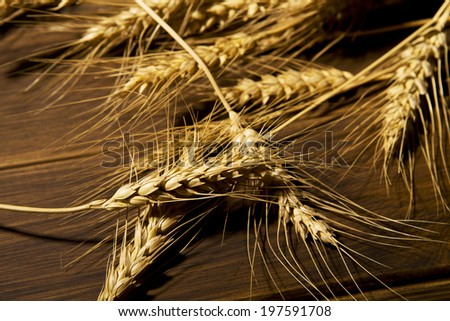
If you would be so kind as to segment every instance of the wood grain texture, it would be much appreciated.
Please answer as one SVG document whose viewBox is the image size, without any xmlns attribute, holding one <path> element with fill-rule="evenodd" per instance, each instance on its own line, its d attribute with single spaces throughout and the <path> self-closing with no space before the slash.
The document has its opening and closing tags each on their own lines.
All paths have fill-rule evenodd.
<svg viewBox="0 0 450 321">
<path fill-rule="evenodd" d="M 95 131 L 75 144 L 64 145 L 66 134 L 90 127 L 84 122 L 94 115 L 97 102 L 93 101 L 68 107 L 44 109 L 45 105 L 37 98 L 31 98 L 21 92 L 35 77 L 30 74 L 15 74 L 18 64 L 12 64 L 0 68 L 0 202 L 33 206 L 58 207 L 79 202 L 95 185 L 98 178 L 111 173 L 111 169 L 102 168 L 100 164 L 103 159 L 101 143 L 105 141 L 105 132 Z M 68 264 L 114 231 L 117 214 L 96 212 L 78 216 L 64 216 L 0 211 L 0 300 L 95 300 L 103 283 L 109 254 L 113 246 L 112 242 L 107 242 L 76 264 Z M 158 271 L 150 273 L 144 285 L 131 299 L 176 300 L 264 300 L 274 299 L 309 300 L 311 296 L 280 264 L 269 248 L 263 249 L 265 256 L 257 255 L 252 276 L 248 255 L 247 212 L 245 208 L 233 211 L 229 218 L 224 211 L 217 211 L 216 217 L 205 225 L 199 237 L 181 254 L 166 255 Z M 416 202 L 414 219 L 435 222 L 417 224 L 434 232 L 423 234 L 439 241 L 407 243 L 410 248 L 400 249 L 348 240 L 350 247 L 388 266 L 383 267 L 374 263 L 365 262 L 372 272 L 406 298 L 412 300 L 450 300 L 450 216 L 437 207 L 424 160 L 419 156 L 416 168 Z M 338 184 L 339 175 L 330 174 L 322 179 L 360 205 L 391 218 L 404 218 L 408 204 L 408 195 L 400 179 L 395 179 L 389 196 L 380 180 L 380 173 L 372 170 L 369 156 L 365 163 L 361 163 Z M 405 32 L 383 35 L 378 38 L 367 38 L 346 41 L 321 58 L 321 62 L 355 72 L 375 59 L 397 42 Z M 63 40 L 55 36 L 37 37 L 39 26 L 27 28 L 15 25 L 0 34 L 0 64 L 27 55 L 39 45 Z M 354 274 L 367 297 L 372 300 L 396 300 L 400 298 L 361 271 Z M 345 112 L 349 105 L 329 114 L 298 121 L 286 130 L 283 135 L 300 130 L 316 122 Z M 342 282 L 346 283 L 357 298 L 362 298 L 352 286 L 349 276 L 340 263 L 333 267 Z M 314 269 L 311 257 L 301 250 L 302 244 L 293 243 L 298 246 L 300 259 L 305 269 Z M 82 80 L 85 85 L 108 86 L 109 82 L 92 76 Z M 352 299 L 334 281 L 339 299 Z M 330 248 L 325 253 L 339 262 L 338 254 Z M 73 94 L 69 99 L 80 100 L 85 98 L 81 92 Z M 344 135 L 335 128 L 334 136 L 338 141 Z M 270 234 L 273 238 L 276 224 L 272 221 Z M 318 132 L 317 139 L 323 139 L 325 132 Z M 92 140 L 100 142 L 91 147 Z M 165 119 L 163 114 L 157 119 Z"/>
</svg>

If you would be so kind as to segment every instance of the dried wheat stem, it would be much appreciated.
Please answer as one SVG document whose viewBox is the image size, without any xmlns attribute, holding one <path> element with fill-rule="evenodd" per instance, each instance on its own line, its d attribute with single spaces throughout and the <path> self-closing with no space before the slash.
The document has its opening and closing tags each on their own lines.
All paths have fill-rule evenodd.
<svg viewBox="0 0 450 321">
<path fill-rule="evenodd" d="M 308 66 L 300 71 L 292 70 L 287 70 L 275 75 L 268 74 L 262 75 L 260 80 L 256 81 L 248 78 L 244 78 L 239 80 L 237 85 L 224 88 L 225 97 L 231 102 L 240 106 L 244 106 L 249 100 L 265 105 L 270 101 L 274 101 L 288 100 L 292 97 L 307 94 L 317 94 L 326 90 L 337 87 L 352 77 L 351 73 L 333 68 L 320 68 Z"/>
<path fill-rule="evenodd" d="M 386 160 L 390 158 L 399 142 L 404 138 L 404 133 L 407 127 L 408 121 L 414 121 L 417 111 L 420 107 L 422 102 L 422 97 L 428 94 L 428 82 L 433 76 L 436 69 L 431 60 L 441 60 L 441 51 L 446 45 L 446 35 L 442 31 L 428 37 L 425 36 L 417 39 L 410 47 L 402 51 L 399 56 L 401 63 L 399 67 L 395 70 L 392 83 L 389 87 L 386 92 L 389 103 L 383 107 L 383 114 L 382 137 Z"/>
<path fill-rule="evenodd" d="M 169 233 L 173 230 L 180 220 L 182 216 L 153 216 L 154 209 L 158 206 L 147 205 L 143 209 L 137 222 L 134 228 L 134 237 L 129 243 L 125 238 L 120 249 L 117 265 L 114 259 L 108 269 L 103 289 L 99 295 L 98 300 L 113 300 L 119 297 L 129 289 L 137 286 L 137 281 L 138 277 L 145 269 L 149 267 L 158 255 L 171 240 Z"/>
<path fill-rule="evenodd" d="M 69 213 L 85 211 L 91 209 L 96 209 L 101 208 L 106 200 L 95 200 L 95 201 L 82 205 L 73 207 L 59 208 L 46 208 L 36 207 L 22 206 L 6 204 L 0 204 L 0 209 L 21 212 L 47 213 Z"/>
</svg>

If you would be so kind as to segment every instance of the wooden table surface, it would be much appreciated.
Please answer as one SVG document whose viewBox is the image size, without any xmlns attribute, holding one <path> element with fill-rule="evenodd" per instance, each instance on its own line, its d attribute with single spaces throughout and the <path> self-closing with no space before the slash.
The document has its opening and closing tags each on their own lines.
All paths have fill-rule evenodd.
<svg viewBox="0 0 450 321">
<path fill-rule="evenodd" d="M 2 67 L 0 75 L 0 203 L 50 207 L 66 206 L 75 203 L 95 185 L 98 178 L 110 173 L 111 169 L 99 167 L 102 158 L 101 143 L 87 149 L 91 140 L 103 141 L 106 133 L 99 131 L 92 133 L 76 143 L 63 146 L 72 131 L 79 131 L 78 127 L 95 112 L 96 101 L 65 107 L 45 109 L 38 93 L 24 94 L 23 90 L 35 77 L 32 73 L 16 74 L 18 63 Z M 56 215 L 12 212 L 0 210 L 0 300 L 95 300 L 102 286 L 108 258 L 113 245 L 109 241 L 73 265 L 69 263 L 94 246 L 114 229 L 117 213 L 90 213 L 86 215 Z M 218 211 L 214 220 L 204 227 L 200 236 L 181 254 L 166 257 L 160 270 L 151 275 L 138 294 L 130 299 L 185 300 L 312 299 L 311 295 L 283 268 L 268 248 L 263 249 L 266 261 L 257 254 L 252 275 L 248 257 L 247 230 L 247 212 L 244 207 L 232 214 L 224 231 L 225 214 Z M 450 295 L 450 215 L 437 206 L 423 157 L 418 156 L 416 168 L 416 203 L 413 219 L 434 222 L 417 224 L 435 233 L 419 232 L 437 241 L 406 242 L 403 249 L 352 240 L 349 246 L 363 254 L 388 266 L 383 266 L 363 260 L 370 270 L 393 289 L 409 300 L 449 300 Z M 380 180 L 380 173 L 371 169 L 370 157 L 336 186 L 336 190 L 362 206 L 391 218 L 404 218 L 408 204 L 408 195 L 400 179 L 396 177 L 389 196 Z M 320 60 L 351 71 L 357 71 L 399 40 L 404 34 L 384 36 L 383 42 L 373 38 L 348 41 Z M 52 43 L 55 38 L 33 35 L 34 27 L 15 25 L 0 33 L 0 64 L 24 56 L 43 43 Z M 360 271 L 353 274 L 370 300 L 399 300 L 398 296 Z M 333 268 L 341 280 L 348 283 L 349 279 L 336 253 L 327 248 L 326 253 L 339 262 Z M 310 120 L 299 120 L 287 130 L 294 131 L 325 116 Z M 311 257 L 301 252 L 304 269 L 313 269 Z M 350 299 L 349 295 L 334 282 L 338 299 Z M 93 76 L 82 81 L 101 87 L 103 80 Z M 330 177 L 329 184 L 337 183 L 336 177 Z M 356 290 L 350 286 L 351 292 L 361 299 Z M 73 93 L 83 99 L 83 92 Z M 271 222 L 272 230 L 277 223 Z"/>
</svg>

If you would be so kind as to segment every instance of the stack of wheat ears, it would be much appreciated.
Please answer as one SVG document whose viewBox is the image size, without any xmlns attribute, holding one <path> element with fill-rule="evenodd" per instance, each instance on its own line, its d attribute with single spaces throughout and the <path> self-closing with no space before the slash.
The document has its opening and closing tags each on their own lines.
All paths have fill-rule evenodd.
<svg viewBox="0 0 450 321">
<path fill-rule="evenodd" d="M 258 276 L 252 271 L 258 254 L 267 272 L 266 279 L 283 299 L 283 289 L 274 278 L 275 273 L 265 255 L 274 257 L 287 276 L 312 298 L 320 300 L 346 298 L 369 299 L 361 283 L 375 283 L 401 298 L 406 298 L 375 273 L 377 266 L 385 267 L 390 264 L 371 257 L 354 244 L 400 252 L 424 242 L 446 244 L 450 237 L 433 232 L 434 209 L 419 219 L 416 209 L 416 158 L 424 163 L 431 188 L 421 192 L 433 195 L 437 212 L 448 213 L 450 118 L 448 105 L 449 73 L 446 27 L 450 13 L 450 0 L 442 1 L 434 15 L 425 19 L 362 31 L 358 29 L 369 12 L 400 4 L 407 10 L 410 1 L 304 0 L 112 0 L 61 1 L 57 0 L 0 0 L 0 26 L 6 34 L 12 29 L 37 25 L 50 34 L 74 35 L 71 39 L 29 50 L 27 55 L 5 63 L 4 68 L 15 68 L 26 60 L 32 67 L 22 71 L 33 79 L 22 92 L 24 102 L 38 98 L 46 109 L 61 108 L 77 114 L 77 105 L 88 102 L 95 105 L 79 127 L 69 131 L 63 139 L 67 145 L 83 142 L 94 145 L 114 138 L 120 140 L 126 131 L 150 143 L 138 154 L 129 152 L 127 166 L 114 167 L 103 180 L 92 182 L 88 193 L 65 208 L 43 208 L 25 204 L 0 204 L 0 210 L 71 216 L 97 214 L 118 218 L 112 233 L 100 243 L 110 249 L 103 286 L 99 291 L 98 300 L 130 299 L 152 272 L 178 252 L 185 251 L 214 218 L 226 212 L 231 216 L 245 216 L 250 283 Z M 356 35 L 389 33 L 397 29 L 408 36 L 361 68 L 351 72 L 323 63 L 343 43 L 350 43 Z M 349 177 L 361 175 L 361 168 L 366 175 L 375 174 L 387 200 L 396 196 L 389 193 L 393 186 L 407 192 L 407 203 L 404 212 L 393 215 L 368 208 L 340 190 L 339 186 Z M 337 131 L 346 142 L 337 159 L 326 157 L 327 149 L 297 149 L 325 131 Z M 83 85 L 86 79 L 94 79 L 99 85 Z M 91 141 L 92 135 L 101 138 Z"/>
</svg>

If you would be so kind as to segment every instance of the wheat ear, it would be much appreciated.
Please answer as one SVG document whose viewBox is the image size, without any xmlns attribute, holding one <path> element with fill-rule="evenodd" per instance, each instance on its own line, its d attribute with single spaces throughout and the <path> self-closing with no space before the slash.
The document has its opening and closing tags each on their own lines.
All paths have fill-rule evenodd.
<svg viewBox="0 0 450 321">
<path fill-rule="evenodd" d="M 437 204 L 442 204 L 446 210 L 450 210 L 448 203 L 443 194 L 441 181 L 437 163 L 442 160 L 444 172 L 448 181 L 450 176 L 448 171 L 444 145 L 446 141 L 445 132 L 450 133 L 448 106 L 445 91 L 444 77 L 448 77 L 448 57 L 447 36 L 443 30 L 450 15 L 450 1 L 445 1 L 433 18 L 427 24 L 420 28 L 404 41 L 355 77 L 363 76 L 376 71 L 388 76 L 391 80 L 384 91 L 365 105 L 370 107 L 367 112 L 373 114 L 373 108 L 376 108 L 375 124 L 378 126 L 377 135 L 373 141 L 377 143 L 376 158 L 382 158 L 382 172 L 388 187 L 390 183 L 388 172 L 393 159 L 397 157 L 397 172 L 402 175 L 410 194 L 410 204 L 407 215 L 409 217 L 414 201 L 414 164 L 416 151 L 421 151 L 426 161 L 436 198 Z M 416 147 L 410 139 L 412 135 L 420 140 Z M 374 122 L 374 118 L 370 117 L 365 122 Z"/>
<path fill-rule="evenodd" d="M 291 222 L 297 234 L 305 241 L 309 235 L 316 241 L 321 241 L 327 244 L 336 245 L 336 241 L 334 233 L 328 224 L 323 220 L 318 218 L 318 213 L 312 208 L 302 203 L 295 194 L 288 189 L 283 189 L 277 193 L 278 195 L 279 218 L 283 223 Z"/>
<path fill-rule="evenodd" d="M 82 2 L 78 0 L 2 0 L 0 3 L 0 26 L 7 22 L 11 21 L 18 16 L 24 14 L 27 9 L 47 8 L 47 9 L 55 11 L 71 5 L 77 3 Z"/>
<path fill-rule="evenodd" d="M 245 22 L 251 19 L 264 17 L 267 12 L 276 7 L 283 1 L 273 0 L 225 0 L 203 6 L 202 6 L 192 12 L 190 19 L 190 22 L 184 34 L 187 35 L 196 35 L 216 28 L 220 30 L 225 28 L 237 20 Z"/>
<path fill-rule="evenodd" d="M 250 101 L 264 105 L 272 101 L 278 102 L 287 100 L 297 96 L 318 94 L 329 89 L 335 88 L 351 78 L 352 74 L 348 72 L 339 70 L 331 67 L 327 68 L 319 68 L 312 66 L 307 66 L 301 70 L 286 70 L 275 75 L 269 74 L 260 76 L 260 80 L 255 81 L 249 78 L 244 78 L 239 80 L 237 85 L 223 88 L 226 98 L 231 102 L 239 106 L 243 106 Z"/>
<path fill-rule="evenodd" d="M 118 255 L 118 261 L 117 263 L 115 255 L 107 271 L 105 283 L 99 295 L 98 300 L 112 300 L 116 299 L 132 288 L 137 286 L 138 277 L 144 270 L 148 268 L 161 252 L 165 249 L 167 245 L 173 241 L 169 235 L 178 223 L 182 216 L 155 216 L 154 213 L 157 206 L 149 205 L 143 207 L 134 227 L 134 237 L 128 244 L 125 236 Z"/>
<path fill-rule="evenodd" d="M 115 47 L 117 45 L 128 39 L 137 39 L 154 23 L 145 11 L 139 6 L 133 5 L 128 8 L 111 17 L 104 17 L 94 25 L 88 28 L 83 35 L 76 43 L 84 43 L 92 45 L 94 43 L 104 43 L 107 48 Z M 183 0 L 147 0 L 146 4 L 166 19 L 170 18 L 174 15 L 184 6 L 192 2 Z"/>
<path fill-rule="evenodd" d="M 418 116 L 418 111 L 424 101 L 430 101 L 428 86 L 429 82 L 435 74 L 436 66 L 435 61 L 441 61 L 442 50 L 447 46 L 445 33 L 439 32 L 430 36 L 425 36 L 417 39 L 410 47 L 404 50 L 399 54 L 400 66 L 396 69 L 392 79 L 392 83 L 386 91 L 386 99 L 390 102 L 383 107 L 382 113 L 384 117 L 381 131 L 383 142 L 383 148 L 385 152 L 385 164 L 387 164 L 392 157 L 394 153 L 403 154 L 402 152 L 408 123 L 415 120 Z M 398 146 L 400 146 L 400 150 L 396 151 Z"/>
</svg>

